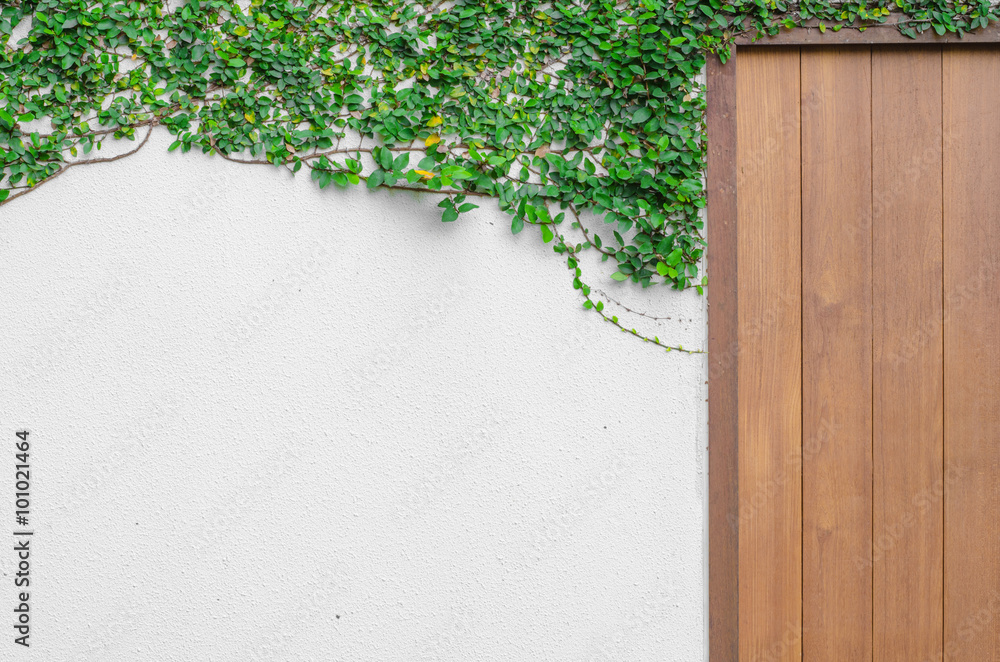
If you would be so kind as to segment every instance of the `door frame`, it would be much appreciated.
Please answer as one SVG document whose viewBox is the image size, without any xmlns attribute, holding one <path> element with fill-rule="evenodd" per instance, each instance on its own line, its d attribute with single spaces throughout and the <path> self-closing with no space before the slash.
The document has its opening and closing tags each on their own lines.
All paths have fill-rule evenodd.
<svg viewBox="0 0 1000 662">
<path fill-rule="evenodd" d="M 731 47 L 729 59 L 725 65 L 716 54 L 706 57 L 707 97 L 706 125 L 708 146 L 706 180 L 708 227 L 707 271 L 710 276 L 708 291 L 709 479 L 709 662 L 739 662 L 739 491 L 738 360 L 740 353 L 738 334 L 738 306 L 739 276 L 737 268 L 738 231 L 737 216 L 737 111 L 736 100 L 737 53 L 745 48 L 765 46 L 831 46 L 903 44 L 913 46 L 934 46 L 946 44 L 1000 44 L 1000 22 L 961 37 L 949 32 L 940 36 L 929 30 L 912 39 L 901 34 L 893 24 L 906 19 L 904 14 L 892 13 L 884 25 L 870 27 L 863 32 L 853 29 L 820 32 L 817 21 L 755 41 L 748 37 L 738 37 Z"/>
</svg>

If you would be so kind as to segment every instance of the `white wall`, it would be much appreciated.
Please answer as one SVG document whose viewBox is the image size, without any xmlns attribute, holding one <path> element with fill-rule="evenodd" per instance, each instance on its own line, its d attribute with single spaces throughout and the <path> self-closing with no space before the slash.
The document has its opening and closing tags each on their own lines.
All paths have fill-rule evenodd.
<svg viewBox="0 0 1000 662">
<path fill-rule="evenodd" d="M 317 188 L 307 176 L 166 151 L 170 137 L 157 132 L 142 153 L 115 163 L 76 169 L 0 211 L 0 383 L 1 535 L 11 541 L 14 430 L 31 429 L 33 481 L 32 648 L 15 648 L 8 624 L 0 658 L 57 661 L 323 660 L 688 661 L 705 659 L 705 360 L 700 356 L 666 353 L 618 332 L 582 307 L 564 263 L 529 230 L 514 238 L 493 203 L 451 225 L 438 222 L 434 200 L 403 194 Z M 614 283 L 591 267 L 589 280 L 625 303 L 671 319 L 648 329 L 687 346 L 705 347 L 704 298 Z M 2 544 L 0 607 L 10 615 L 14 552 Z"/>
</svg>

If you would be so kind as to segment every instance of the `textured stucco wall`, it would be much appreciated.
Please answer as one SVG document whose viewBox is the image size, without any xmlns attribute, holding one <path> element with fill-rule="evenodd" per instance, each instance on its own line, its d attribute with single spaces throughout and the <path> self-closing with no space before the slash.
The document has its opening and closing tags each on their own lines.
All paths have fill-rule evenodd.
<svg viewBox="0 0 1000 662">
<path fill-rule="evenodd" d="M 695 661 L 705 652 L 705 363 L 702 357 L 666 353 L 619 333 L 582 308 L 564 263 L 530 231 L 514 238 L 493 203 L 453 224 L 440 224 L 432 200 L 365 190 L 319 190 L 306 176 L 165 151 L 170 137 L 156 132 L 144 152 L 117 163 L 76 169 L 0 212 L 0 347 L 1 535 L 10 541 L 14 429 L 27 425 L 33 441 L 32 649 L 17 650 L 8 624 L 0 658 L 74 662 L 226 660 L 409 661 L 421 660 Z M 630 306 L 670 318 L 652 328 L 663 338 L 705 346 L 705 300 L 659 287 L 644 291 L 600 277 L 592 268 L 590 280 Z M 11 613 L 13 551 L 0 552 L 0 606 Z"/>
</svg>

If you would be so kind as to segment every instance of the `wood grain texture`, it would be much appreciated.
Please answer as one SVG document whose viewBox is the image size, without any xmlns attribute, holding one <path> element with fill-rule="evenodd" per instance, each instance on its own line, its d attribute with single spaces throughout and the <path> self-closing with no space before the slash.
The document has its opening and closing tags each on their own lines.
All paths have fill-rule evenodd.
<svg viewBox="0 0 1000 662">
<path fill-rule="evenodd" d="M 722 64 L 717 56 L 709 56 L 707 63 L 707 194 L 708 272 L 712 283 L 708 291 L 709 304 L 709 559 L 709 662 L 733 662 L 738 659 L 738 575 L 738 506 L 739 502 L 738 449 L 738 379 L 737 202 L 737 162 L 736 63 Z"/>
<path fill-rule="evenodd" d="M 951 49 L 944 53 L 944 302 L 944 345 L 945 377 L 944 438 L 946 479 L 944 490 L 945 659 L 951 662 L 983 662 L 1000 660 L 1000 425 L 1000 184 L 1000 140 L 996 131 L 1000 123 L 1000 53 L 995 49 Z"/>
<path fill-rule="evenodd" d="M 943 464 L 942 141 L 941 48 L 930 47 L 875 49 L 872 55 L 873 287 L 873 390 L 874 536 L 870 563 L 873 570 L 875 662 L 908 662 L 940 659 L 943 635 Z"/>
<path fill-rule="evenodd" d="M 802 276 L 803 592 L 803 657 L 810 662 L 863 662 L 872 659 L 872 569 L 864 562 L 871 550 L 872 520 L 872 421 L 871 124 L 871 50 L 819 48 L 802 50 Z"/>
<path fill-rule="evenodd" d="M 739 660 L 801 660 L 801 476 L 796 461 L 801 445 L 800 185 L 799 174 L 799 52 L 788 49 L 756 49 L 737 58 L 738 186 L 739 351 L 738 355 L 740 470 L 739 567 Z"/>
</svg>

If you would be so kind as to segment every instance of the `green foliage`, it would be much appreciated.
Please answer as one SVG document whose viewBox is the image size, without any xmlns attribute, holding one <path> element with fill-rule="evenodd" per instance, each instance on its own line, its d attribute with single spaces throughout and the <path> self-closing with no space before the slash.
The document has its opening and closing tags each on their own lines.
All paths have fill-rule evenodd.
<svg viewBox="0 0 1000 662">
<path fill-rule="evenodd" d="M 724 52 L 738 30 L 767 34 L 812 19 L 857 27 L 887 20 L 889 5 L 700 0 L 570 0 L 553 2 L 473 0 L 280 1 L 174 0 L 170 3 L 109 0 L 12 1 L 0 8 L 0 206 L 75 166 L 121 158 L 140 149 L 154 126 L 163 126 L 176 138 L 169 150 L 200 150 L 233 161 L 308 171 L 320 187 L 357 185 L 428 192 L 441 197 L 442 221 L 452 222 L 477 206 L 469 199 L 494 198 L 511 217 L 515 235 L 531 225 L 566 260 L 587 307 L 619 327 L 581 279 L 578 254 L 591 249 L 618 266 L 611 278 L 647 286 L 656 282 L 678 289 L 704 286 L 699 266 L 703 251 L 704 95 L 696 80 L 708 52 Z M 996 10 L 988 5 L 897 2 L 909 18 L 898 27 L 910 36 L 925 30 L 963 33 L 996 19 Z M 136 141 L 136 146 L 106 158 L 95 154 L 108 139 Z M 573 226 L 583 241 L 567 240 L 565 226 Z M 27 37 L 12 44 L 10 35 L 27 26 Z"/>
</svg>

